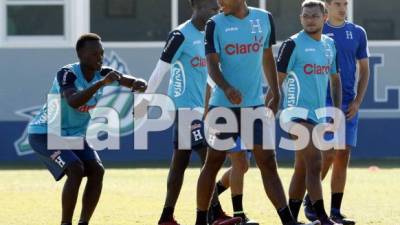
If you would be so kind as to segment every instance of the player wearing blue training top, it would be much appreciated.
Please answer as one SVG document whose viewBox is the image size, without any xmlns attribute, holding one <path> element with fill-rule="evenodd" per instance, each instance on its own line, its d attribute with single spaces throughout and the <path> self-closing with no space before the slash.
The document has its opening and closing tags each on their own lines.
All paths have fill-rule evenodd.
<svg viewBox="0 0 400 225">
<path fill-rule="evenodd" d="M 66 174 L 67 178 L 63 188 L 62 199 L 62 214 L 61 225 L 71 225 L 72 218 L 76 203 L 81 182 L 83 177 L 87 175 L 87 182 L 82 200 L 82 209 L 79 222 L 79 225 L 87 225 L 94 211 L 99 199 L 101 192 L 104 169 L 98 154 L 84 141 L 84 149 L 74 150 L 54 150 L 48 149 L 48 133 L 50 138 L 54 137 L 53 131 L 47 127 L 50 119 L 61 116 L 61 135 L 69 137 L 76 136 L 85 136 L 86 131 L 90 118 L 89 110 L 95 108 L 97 103 L 101 96 L 103 87 L 110 84 L 118 82 L 120 85 L 131 88 L 132 90 L 143 91 L 146 89 L 146 82 L 128 75 L 123 75 L 118 72 L 106 67 L 102 67 L 104 50 L 102 46 L 100 37 L 95 34 L 84 34 L 78 40 L 76 44 L 76 49 L 79 60 L 78 63 L 70 64 L 61 68 L 54 79 L 50 94 L 61 95 L 61 101 L 60 105 L 55 105 L 50 102 L 44 106 L 37 116 L 31 121 L 28 127 L 29 138 L 29 142 L 33 149 L 40 157 L 54 177 L 58 181 Z M 69 145 L 68 141 L 65 141 L 65 145 Z"/>
<path fill-rule="evenodd" d="M 200 109 L 204 108 L 205 100 L 205 94 L 208 75 L 204 47 L 204 28 L 207 20 L 218 12 L 219 8 L 216 0 L 191 0 L 190 4 L 193 10 L 191 19 L 186 21 L 170 32 L 169 36 L 160 58 L 149 80 L 149 84 L 146 93 L 154 93 L 162 80 L 163 76 L 169 72 L 170 76 L 168 91 L 168 95 L 174 102 L 177 110 L 194 109 Z M 182 185 L 184 177 L 184 173 L 189 163 L 192 150 L 196 150 L 203 164 L 206 157 L 206 148 L 201 120 L 192 122 L 192 145 L 191 149 L 179 149 L 178 117 L 174 125 L 174 150 L 171 162 L 168 176 L 166 197 L 163 210 L 160 218 L 158 222 L 159 225 L 178 225 L 178 223 L 174 218 L 174 210 Z M 217 220 L 226 222 L 233 219 L 224 214 L 217 199 L 215 205 L 220 207 L 214 213 Z"/>
<path fill-rule="evenodd" d="M 358 118 L 358 111 L 363 99 L 368 85 L 369 75 L 369 54 L 366 31 L 361 27 L 346 20 L 348 0 L 326 0 L 326 5 L 328 12 L 328 20 L 324 26 L 323 33 L 335 40 L 338 54 L 343 96 L 342 105 L 342 109 L 346 116 L 346 149 L 338 151 L 324 151 L 321 177 L 324 179 L 331 166 L 333 165 L 331 184 L 331 217 L 334 221 L 348 225 L 355 224 L 355 222 L 345 218 L 341 211 L 341 204 L 346 181 L 346 175 L 350 157 L 350 152 L 351 148 L 355 147 L 357 142 Z M 306 196 L 305 207 L 306 216 L 311 219 L 316 216 Z M 359 77 L 358 82 L 356 77 L 357 63 L 359 68 Z M 330 97 L 328 95 L 327 105 L 333 105 Z"/>
<path fill-rule="evenodd" d="M 311 131 L 317 123 L 322 122 L 316 115 L 314 111 L 325 106 L 328 83 L 330 82 L 334 104 L 335 107 L 340 107 L 341 103 L 341 84 L 337 69 L 336 58 L 336 48 L 333 40 L 327 36 L 322 34 L 323 25 L 326 18 L 324 3 L 317 0 L 308 0 L 302 3 L 302 11 L 300 17 L 303 30 L 291 37 L 283 43 L 279 51 L 277 62 L 279 75 L 279 81 L 284 87 L 285 93 L 284 104 L 284 108 L 295 109 L 290 107 L 301 107 L 309 110 L 307 118 L 302 120 L 300 115 L 293 115 L 296 121 Z M 323 225 L 336 224 L 327 215 L 324 208 L 320 175 L 321 171 L 321 152 L 317 149 L 312 141 L 303 149 L 295 152 L 295 170 L 290 184 L 289 195 L 289 205 L 296 220 L 306 188 L 313 203 L 313 207 L 317 213 L 317 218 Z"/>
<path fill-rule="evenodd" d="M 275 42 L 275 33 L 272 15 L 264 10 L 248 7 L 245 0 L 219 0 L 223 11 L 209 20 L 206 26 L 206 54 L 208 70 L 211 78 L 217 84 L 210 100 L 210 110 L 216 107 L 228 107 L 235 115 L 236 119 L 240 125 L 240 114 L 242 108 L 252 108 L 268 106 L 276 113 L 280 97 L 275 62 L 272 51 L 272 46 Z M 296 224 L 287 205 L 284 191 L 278 174 L 274 150 L 264 150 L 262 144 L 263 123 L 257 119 L 254 124 L 254 147 L 253 152 L 258 166 L 261 172 L 265 190 L 278 212 L 283 224 Z M 227 153 L 210 146 L 207 153 L 207 159 L 199 177 L 197 188 L 197 212 L 196 225 L 206 225 L 207 211 L 214 188 L 216 176 L 224 161 Z M 266 102 L 262 89 L 264 72 L 269 83 L 273 96 L 271 102 Z M 239 132 L 231 133 L 221 133 L 216 135 L 220 139 L 232 138 L 236 140 L 239 136 L 241 130 L 239 125 Z M 222 123 L 227 123 L 222 120 L 218 120 Z"/>
</svg>

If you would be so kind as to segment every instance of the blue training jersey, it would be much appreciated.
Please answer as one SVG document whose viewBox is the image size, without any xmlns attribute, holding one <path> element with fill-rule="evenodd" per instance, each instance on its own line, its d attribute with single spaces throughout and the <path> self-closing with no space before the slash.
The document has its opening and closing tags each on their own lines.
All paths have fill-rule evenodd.
<svg viewBox="0 0 400 225">
<path fill-rule="evenodd" d="M 170 77 L 168 92 L 168 94 L 174 101 L 176 108 L 187 108 L 204 107 L 206 85 L 208 76 L 204 48 L 204 32 L 198 30 L 189 19 L 188 20 L 172 31 L 170 33 L 160 59 L 165 62 L 171 64 Z"/>
<path fill-rule="evenodd" d="M 263 62 L 263 50 L 271 47 L 275 42 L 275 30 L 272 15 L 265 10 L 249 7 L 249 13 L 245 18 L 241 19 L 231 15 L 227 15 L 220 13 L 211 18 L 207 23 L 206 28 L 206 54 L 215 53 L 219 55 L 221 72 L 225 80 L 233 87 L 240 91 L 242 96 L 242 102 L 238 105 L 234 105 L 229 101 L 220 87 L 216 86 L 210 100 L 210 105 L 229 107 L 247 107 L 261 105 L 265 104 L 263 90 L 264 81 Z"/>
<path fill-rule="evenodd" d="M 305 32 L 301 31 L 291 37 L 283 43 L 279 50 L 277 62 L 277 67 L 278 71 L 287 74 L 286 78 L 283 84 L 284 98 L 283 108 L 296 107 L 301 107 L 309 110 L 308 119 L 318 122 L 323 121 L 318 119 L 314 111 L 319 108 L 325 107 L 326 103 L 327 88 L 330 74 L 337 74 L 336 51 L 334 40 L 323 34 L 320 41 L 315 40 Z"/>
<path fill-rule="evenodd" d="M 39 112 L 28 125 L 28 133 L 33 134 L 44 134 L 48 132 L 47 126 L 49 118 L 50 121 L 61 113 L 61 136 L 84 136 L 90 119 L 89 110 L 94 109 L 101 97 L 103 91 L 101 87 L 86 104 L 77 108 L 73 108 L 69 105 L 64 97 L 62 97 L 62 92 L 67 89 L 74 88 L 79 91 L 86 89 L 102 79 L 105 75 L 114 70 L 108 67 L 102 67 L 101 71 L 96 71 L 93 79 L 89 82 L 86 80 L 81 70 L 80 63 L 75 63 L 64 66 L 57 74 L 50 89 L 49 94 L 61 95 L 61 99 L 60 106 L 53 101 L 45 104 Z"/>
<path fill-rule="evenodd" d="M 347 105 L 355 98 L 356 78 L 356 70 L 357 60 L 365 59 L 369 57 L 369 53 L 367 41 L 367 36 L 365 31 L 362 27 L 346 21 L 342 26 L 336 27 L 326 22 L 323 29 L 323 33 L 335 40 L 336 45 L 337 49 L 338 58 L 338 62 L 340 70 L 340 75 L 342 84 L 343 96 L 343 104 Z M 328 103 L 331 103 L 330 93 L 328 88 Z"/>
</svg>

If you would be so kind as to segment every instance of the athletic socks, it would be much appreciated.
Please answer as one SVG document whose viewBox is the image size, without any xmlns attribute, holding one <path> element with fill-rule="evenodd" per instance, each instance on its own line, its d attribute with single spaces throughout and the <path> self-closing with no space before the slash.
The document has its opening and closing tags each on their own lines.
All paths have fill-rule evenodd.
<svg viewBox="0 0 400 225">
<path fill-rule="evenodd" d="M 227 187 L 224 186 L 221 181 L 218 181 L 216 184 L 216 188 L 218 195 L 222 194 L 226 189 L 227 191 Z"/>
<path fill-rule="evenodd" d="M 232 196 L 232 200 L 234 215 L 234 217 L 241 217 L 243 219 L 247 218 L 246 217 L 244 213 L 243 208 L 242 202 L 243 196 L 244 195 L 240 194 L 238 195 Z"/>
<path fill-rule="evenodd" d="M 331 214 L 335 214 L 336 215 L 340 214 L 341 205 L 343 197 L 343 193 L 332 193 L 331 200 Z"/>
<path fill-rule="evenodd" d="M 289 199 L 289 207 L 294 219 L 297 221 L 299 212 L 301 207 L 302 201 L 302 200 L 293 199 Z"/>
<path fill-rule="evenodd" d="M 165 207 L 162 212 L 159 222 L 159 223 L 164 222 L 171 221 L 173 219 L 174 207 Z"/>
<path fill-rule="evenodd" d="M 197 210 L 196 218 L 196 222 L 195 225 L 207 225 L 207 211 L 205 211 Z"/>
</svg>

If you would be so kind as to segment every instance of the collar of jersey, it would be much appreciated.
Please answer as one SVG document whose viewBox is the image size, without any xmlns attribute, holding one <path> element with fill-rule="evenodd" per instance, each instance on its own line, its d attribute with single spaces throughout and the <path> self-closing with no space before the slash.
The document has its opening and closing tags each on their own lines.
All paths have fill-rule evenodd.
<svg viewBox="0 0 400 225">
<path fill-rule="evenodd" d="M 340 26 L 335 26 L 329 23 L 329 21 L 326 22 L 326 23 L 329 27 L 336 28 L 343 28 L 347 23 L 346 19 L 343 23 L 344 24 L 338 25 Z"/>
</svg>

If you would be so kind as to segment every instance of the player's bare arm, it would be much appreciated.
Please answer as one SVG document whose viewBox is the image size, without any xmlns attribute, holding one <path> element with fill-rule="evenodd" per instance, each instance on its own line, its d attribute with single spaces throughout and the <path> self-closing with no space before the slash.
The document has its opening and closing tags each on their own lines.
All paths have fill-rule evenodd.
<svg viewBox="0 0 400 225">
<path fill-rule="evenodd" d="M 263 56 L 263 65 L 264 73 L 269 85 L 269 96 L 267 96 L 266 101 L 266 106 L 268 107 L 275 113 L 278 111 L 280 99 L 280 89 L 278 83 L 278 77 L 277 73 L 275 60 L 273 56 L 272 48 L 266 48 L 268 49 L 264 49 Z"/>
<path fill-rule="evenodd" d="M 337 74 L 332 74 L 330 78 L 330 86 L 331 94 L 334 106 L 338 108 L 341 108 L 342 102 L 342 89 L 341 82 L 339 74 L 335 73 Z"/>
<path fill-rule="evenodd" d="M 62 94 L 63 97 L 66 98 L 67 102 L 71 107 L 76 108 L 77 108 L 87 103 L 93 96 L 97 91 L 105 85 L 114 81 L 118 79 L 118 76 L 114 75 L 109 75 L 111 76 L 107 76 L 102 80 L 97 82 L 88 88 L 81 91 L 79 91 L 74 87 L 69 88 L 63 91 Z"/>
<path fill-rule="evenodd" d="M 143 92 L 146 90 L 147 86 L 147 82 L 143 79 L 132 76 L 133 75 L 118 74 L 119 76 L 119 80 L 118 80 L 120 85 L 131 89 L 132 91 Z M 115 73 L 117 72 L 113 71 L 109 73 Z"/>
<path fill-rule="evenodd" d="M 346 119 L 350 119 L 354 117 L 358 111 L 361 104 L 363 100 L 368 86 L 370 70 L 369 72 L 369 60 L 370 59 L 366 58 L 364 59 L 358 60 L 359 74 L 359 79 L 356 98 L 350 103 L 348 110 L 346 113 Z"/>
<path fill-rule="evenodd" d="M 219 56 L 215 53 L 211 53 L 206 55 L 208 69 L 210 76 L 213 80 L 224 92 L 229 101 L 234 104 L 240 104 L 242 100 L 242 97 L 240 91 L 231 86 L 224 78 L 221 71 L 219 67 Z"/>
</svg>

